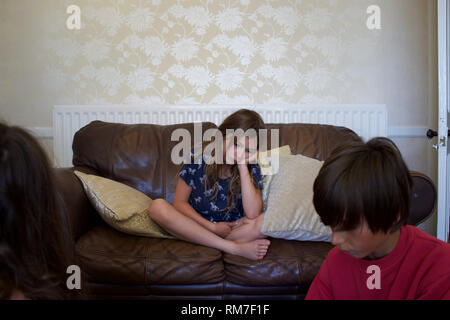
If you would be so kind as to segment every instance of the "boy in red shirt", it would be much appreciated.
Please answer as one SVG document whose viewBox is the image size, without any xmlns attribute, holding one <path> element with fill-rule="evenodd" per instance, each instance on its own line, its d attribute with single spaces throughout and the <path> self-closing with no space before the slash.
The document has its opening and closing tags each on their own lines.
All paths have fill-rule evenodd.
<svg viewBox="0 0 450 320">
<path fill-rule="evenodd" d="M 450 245 L 431 236 L 417 228 L 406 224 L 410 209 L 412 181 L 407 167 L 398 149 L 391 140 L 384 138 L 377 138 L 365 143 L 358 143 L 341 147 L 335 150 L 325 162 L 314 183 L 314 205 L 324 224 L 332 228 L 332 244 L 336 246 L 328 255 L 308 292 L 306 299 L 397 299 L 450 299 Z"/>
</svg>

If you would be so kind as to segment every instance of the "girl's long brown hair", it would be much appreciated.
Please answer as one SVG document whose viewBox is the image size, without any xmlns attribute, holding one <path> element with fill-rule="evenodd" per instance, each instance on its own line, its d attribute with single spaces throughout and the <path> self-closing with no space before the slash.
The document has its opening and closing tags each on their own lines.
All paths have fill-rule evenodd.
<svg viewBox="0 0 450 320">
<path fill-rule="evenodd" d="M 265 125 L 263 120 L 257 112 L 246 109 L 240 109 L 229 116 L 224 120 L 218 128 L 224 141 L 227 133 L 227 129 L 231 129 L 236 130 L 241 129 L 245 132 L 250 129 L 255 129 L 257 134 L 260 129 L 265 129 Z M 204 183 L 204 190 L 213 189 L 211 199 L 216 200 L 218 195 L 218 189 L 220 173 L 222 172 L 226 165 L 227 164 L 219 164 L 215 163 L 209 164 L 207 163 L 205 167 L 206 177 Z M 241 190 L 240 177 L 237 165 L 232 165 L 231 174 L 228 192 L 227 193 L 227 207 L 220 210 L 221 211 L 225 211 L 227 215 L 236 205 L 236 198 Z M 253 178 L 250 174 L 253 183 L 257 188 L 257 183 Z M 208 146 L 208 144 L 203 146 L 202 151 Z M 257 144 L 259 149 L 259 139 Z M 258 133 L 256 137 L 258 139 Z"/>
<path fill-rule="evenodd" d="M 22 128 L 10 126 L 0 123 L 0 299 L 9 299 L 14 290 L 19 290 L 28 299 L 60 299 L 69 298 L 68 293 L 75 294 L 66 288 L 66 269 L 70 265 L 71 255 L 67 251 L 67 232 L 57 207 L 56 192 L 52 170 L 45 152 L 34 137 Z"/>
</svg>

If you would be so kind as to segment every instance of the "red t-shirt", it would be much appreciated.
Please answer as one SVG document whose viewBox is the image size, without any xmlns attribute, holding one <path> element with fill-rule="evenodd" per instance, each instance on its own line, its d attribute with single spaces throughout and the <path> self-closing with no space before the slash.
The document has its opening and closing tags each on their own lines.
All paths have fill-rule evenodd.
<svg viewBox="0 0 450 320">
<path fill-rule="evenodd" d="M 408 299 L 450 299 L 450 244 L 445 243 L 413 226 L 402 226 L 399 240 L 393 251 L 383 258 L 375 260 L 365 260 L 356 258 L 344 253 L 336 247 L 331 250 L 314 280 L 305 299 L 317 300 L 326 299 L 335 299 L 339 300 L 354 299 L 372 300 L 383 299 L 403 300 Z"/>
</svg>

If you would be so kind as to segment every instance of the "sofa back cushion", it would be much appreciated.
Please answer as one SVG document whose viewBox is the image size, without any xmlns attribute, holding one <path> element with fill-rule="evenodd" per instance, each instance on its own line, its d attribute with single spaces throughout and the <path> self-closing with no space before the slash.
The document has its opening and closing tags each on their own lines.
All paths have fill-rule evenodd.
<svg viewBox="0 0 450 320">
<path fill-rule="evenodd" d="M 123 183 L 142 192 L 153 199 L 163 198 L 172 203 L 177 180 L 176 175 L 181 166 L 173 163 L 170 158 L 172 148 L 180 142 L 171 140 L 172 131 L 181 128 L 188 130 L 192 136 L 191 147 L 194 147 L 194 123 L 189 123 L 163 126 L 150 124 L 123 124 L 94 121 L 75 133 L 73 145 L 73 163 L 75 168 L 80 171 L 97 175 Z M 300 154 L 320 160 L 324 160 L 337 145 L 345 141 L 358 140 L 359 138 L 354 132 L 347 128 L 324 125 L 298 124 L 268 124 L 269 133 L 268 148 L 270 148 L 270 129 L 279 129 L 279 146 L 289 145 L 293 154 Z M 216 127 L 215 123 L 205 122 L 201 124 L 203 134 L 207 129 Z"/>
<path fill-rule="evenodd" d="M 279 146 L 289 145 L 292 155 L 299 154 L 322 161 L 326 160 L 326 159 L 337 146 L 345 142 L 360 141 L 361 139 L 357 134 L 350 129 L 343 127 L 332 126 L 328 125 L 294 123 L 292 124 L 266 124 L 269 134 L 268 143 L 270 146 L 270 129 L 279 129 Z"/>
<path fill-rule="evenodd" d="M 172 132 L 179 128 L 187 129 L 191 135 L 191 148 L 194 144 L 194 123 L 189 123 L 164 126 L 149 124 L 126 124 L 110 123 L 99 121 L 93 121 L 75 134 L 73 144 L 73 164 L 76 170 L 94 174 L 123 183 L 140 191 L 153 199 L 162 198 L 172 201 L 176 183 L 176 174 L 181 165 L 174 164 L 171 160 L 171 148 L 180 142 L 171 140 Z M 215 124 L 206 122 L 201 124 L 203 132 L 210 128 L 216 128 Z"/>
</svg>

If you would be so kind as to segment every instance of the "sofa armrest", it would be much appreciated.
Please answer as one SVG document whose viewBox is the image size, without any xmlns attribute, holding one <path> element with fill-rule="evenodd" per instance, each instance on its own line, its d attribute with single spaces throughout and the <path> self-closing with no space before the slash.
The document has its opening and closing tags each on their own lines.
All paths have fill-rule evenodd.
<svg viewBox="0 0 450 320">
<path fill-rule="evenodd" d="M 427 176 L 419 172 L 411 171 L 410 173 L 413 181 L 412 196 L 410 215 L 408 220 L 408 224 L 417 226 L 427 220 L 434 212 L 436 204 L 437 198 L 437 191 L 435 186 L 432 180 Z"/>
<path fill-rule="evenodd" d="M 93 225 L 95 225 L 98 218 L 84 191 L 82 184 L 76 176 L 73 168 L 56 168 L 54 169 L 55 184 L 59 199 L 64 213 L 67 218 L 71 234 L 75 241 L 83 234 L 87 232 Z"/>
</svg>

